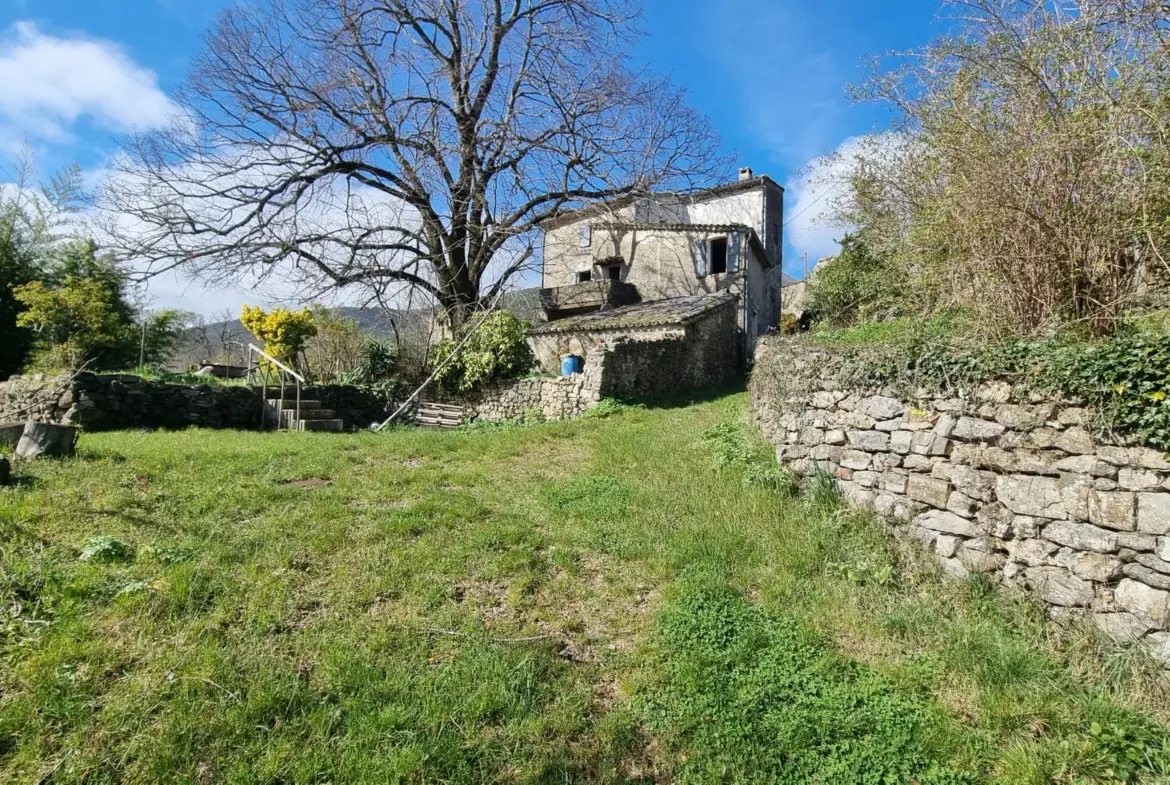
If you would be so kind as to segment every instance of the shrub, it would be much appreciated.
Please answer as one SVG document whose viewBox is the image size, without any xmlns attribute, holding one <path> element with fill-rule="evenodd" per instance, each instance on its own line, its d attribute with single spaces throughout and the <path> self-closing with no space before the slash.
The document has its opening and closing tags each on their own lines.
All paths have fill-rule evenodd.
<svg viewBox="0 0 1170 785">
<path fill-rule="evenodd" d="M 303 351 L 306 341 L 317 334 L 317 329 L 312 312 L 306 308 L 296 312 L 285 308 L 277 308 L 268 313 L 258 306 L 244 305 L 240 320 L 250 332 L 265 343 L 265 351 L 272 356 L 281 361 L 293 362 Z"/>
<path fill-rule="evenodd" d="M 819 266 L 809 285 L 810 295 L 810 308 L 831 324 L 839 327 L 861 321 L 887 318 L 897 313 L 901 286 L 901 277 L 899 271 L 876 256 L 864 242 L 855 236 L 847 234 L 840 242 L 841 252 L 836 258 Z"/>
<path fill-rule="evenodd" d="M 473 318 L 466 329 L 473 331 L 456 355 L 435 378 L 438 383 L 465 391 L 481 388 L 492 381 L 517 377 L 529 372 L 535 363 L 535 359 L 527 343 L 524 324 L 509 311 L 493 311 Z M 437 345 L 432 355 L 432 366 L 439 367 L 450 357 L 457 344 L 450 339 L 446 339 Z"/>
</svg>

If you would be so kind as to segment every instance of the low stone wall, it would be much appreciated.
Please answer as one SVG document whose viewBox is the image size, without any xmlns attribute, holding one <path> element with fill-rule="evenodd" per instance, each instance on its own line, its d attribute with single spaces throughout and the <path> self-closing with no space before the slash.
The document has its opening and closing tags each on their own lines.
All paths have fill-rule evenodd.
<svg viewBox="0 0 1170 785">
<path fill-rule="evenodd" d="M 587 357 L 583 372 L 561 377 L 534 377 L 497 383 L 474 395 L 435 395 L 440 401 L 462 405 L 469 419 L 495 422 L 527 419 L 537 412 L 543 419 L 568 419 L 580 416 L 598 403 L 602 397 L 603 353 L 594 353 Z"/>
<path fill-rule="evenodd" d="M 1094 433 L 1092 412 L 1072 400 L 1055 400 L 1004 382 L 988 382 L 955 398 L 918 390 L 909 395 L 894 389 L 851 389 L 841 384 L 842 354 L 795 339 L 767 338 L 760 344 L 750 385 L 753 412 L 764 433 L 776 444 L 778 460 L 802 475 L 822 470 L 835 476 L 847 498 L 898 522 L 899 531 L 934 551 L 946 572 L 959 578 L 973 572 L 987 573 L 1005 583 L 1034 590 L 1054 614 L 1085 613 L 1109 636 L 1123 645 L 1139 641 L 1158 659 L 1170 667 L 1170 462 L 1163 453 Z"/>
<path fill-rule="evenodd" d="M 78 425 L 89 431 L 147 428 L 179 429 L 194 426 L 211 428 L 260 429 L 261 389 L 241 386 L 181 385 L 150 381 L 131 375 L 101 375 L 82 373 L 75 376 L 30 375 L 13 377 L 0 385 L 0 422 L 32 421 Z M 361 428 L 388 416 L 387 402 L 358 388 L 342 386 L 322 386 L 302 390 L 302 398 L 320 400 L 325 407 L 332 409 L 352 427 Z"/>
</svg>

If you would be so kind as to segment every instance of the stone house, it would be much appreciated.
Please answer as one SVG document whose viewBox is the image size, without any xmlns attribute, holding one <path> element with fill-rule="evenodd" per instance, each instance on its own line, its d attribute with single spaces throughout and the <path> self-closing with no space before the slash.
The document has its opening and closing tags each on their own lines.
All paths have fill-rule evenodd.
<svg viewBox="0 0 1170 785">
<path fill-rule="evenodd" d="M 556 322 L 598 311 L 724 293 L 735 305 L 735 333 L 725 344 L 704 350 L 725 352 L 739 368 L 750 362 L 758 337 L 778 327 L 781 308 L 781 286 L 792 280 L 782 272 L 783 190 L 774 180 L 743 168 L 737 181 L 688 194 L 666 193 L 620 199 L 565 213 L 544 225 L 541 302 L 545 324 L 536 326 L 534 335 L 560 334 L 561 341 L 585 352 L 594 342 L 586 336 L 574 342 L 565 337 L 573 328 L 552 328 Z M 537 341 L 535 347 L 545 370 L 553 371 L 554 355 L 548 341 Z M 636 310 L 625 315 L 636 323 L 639 317 Z"/>
</svg>

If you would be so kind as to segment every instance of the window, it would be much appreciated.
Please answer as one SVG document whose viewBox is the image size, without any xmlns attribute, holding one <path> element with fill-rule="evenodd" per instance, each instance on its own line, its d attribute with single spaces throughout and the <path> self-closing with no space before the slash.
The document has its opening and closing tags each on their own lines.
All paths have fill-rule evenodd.
<svg viewBox="0 0 1170 785">
<path fill-rule="evenodd" d="M 585 224 L 579 227 L 579 247 L 584 248 L 590 247 L 591 243 L 591 225 Z"/>
<path fill-rule="evenodd" d="M 772 245 L 779 245 L 780 241 L 780 235 L 779 226 L 778 222 L 773 221 L 771 225 Z"/>
<path fill-rule="evenodd" d="M 722 274 L 727 272 L 728 248 L 728 239 L 725 237 L 712 238 L 709 242 L 709 260 L 710 264 L 709 271 L 712 274 Z"/>
<path fill-rule="evenodd" d="M 591 271 L 587 270 L 577 271 L 575 275 L 576 275 L 576 282 L 579 283 L 587 282 L 591 280 Z"/>
<path fill-rule="evenodd" d="M 603 277 L 608 280 L 621 280 L 621 263 L 618 264 L 611 264 L 606 266 L 603 270 Z"/>
</svg>

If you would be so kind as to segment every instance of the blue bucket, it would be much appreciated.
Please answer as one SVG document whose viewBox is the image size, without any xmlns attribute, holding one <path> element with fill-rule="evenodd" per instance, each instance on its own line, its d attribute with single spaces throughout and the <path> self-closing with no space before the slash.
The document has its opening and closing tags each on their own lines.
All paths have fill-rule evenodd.
<svg viewBox="0 0 1170 785">
<path fill-rule="evenodd" d="M 569 375 L 581 372 L 583 363 L 582 358 L 574 355 L 565 355 L 562 359 L 562 375 Z"/>
</svg>

